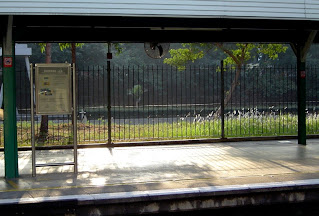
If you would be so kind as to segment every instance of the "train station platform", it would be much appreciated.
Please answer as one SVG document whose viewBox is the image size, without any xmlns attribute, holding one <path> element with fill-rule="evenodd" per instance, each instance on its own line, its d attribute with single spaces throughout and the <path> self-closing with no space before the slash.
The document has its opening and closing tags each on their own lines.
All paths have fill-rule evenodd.
<svg viewBox="0 0 319 216">
<path fill-rule="evenodd" d="M 0 211 L 16 214 L 52 213 L 66 215 L 109 215 L 142 214 L 173 212 L 271 204 L 311 202 L 319 202 L 319 139 L 309 139 L 306 146 L 298 145 L 296 140 L 232 142 L 179 145 L 124 147 L 106 148 L 87 148 L 78 150 L 78 174 L 73 174 L 73 166 L 49 167 L 43 167 L 37 168 L 37 177 L 31 177 L 31 151 L 19 151 L 19 171 L 20 177 L 16 179 L 4 179 L 4 155 L 0 152 Z M 73 150 L 65 149 L 63 150 L 37 150 L 38 163 L 73 161 Z"/>
</svg>

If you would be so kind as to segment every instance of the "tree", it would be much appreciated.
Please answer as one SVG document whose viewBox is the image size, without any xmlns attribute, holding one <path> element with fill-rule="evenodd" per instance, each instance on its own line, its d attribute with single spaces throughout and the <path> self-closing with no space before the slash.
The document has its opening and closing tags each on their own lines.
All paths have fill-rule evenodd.
<svg viewBox="0 0 319 216">
<path fill-rule="evenodd" d="M 48 116 L 46 115 L 42 115 L 41 118 L 40 130 L 38 140 L 39 143 L 44 143 L 48 136 Z M 46 62 L 48 64 L 52 62 L 51 53 L 51 43 L 47 43 L 46 42 L 45 47 Z M 44 45 L 39 45 L 42 46 Z"/>
<path fill-rule="evenodd" d="M 71 49 L 72 57 L 72 63 L 74 63 L 75 65 L 76 61 L 76 47 L 78 47 L 83 48 L 81 47 L 85 44 L 81 43 L 59 43 L 60 50 L 62 51 L 66 49 Z"/>
<path fill-rule="evenodd" d="M 40 130 L 38 140 L 39 143 L 44 143 L 48 136 L 48 116 L 46 115 L 42 115 L 41 119 Z M 68 43 L 59 43 L 60 50 L 63 51 L 64 49 L 71 48 L 72 52 L 72 63 L 75 63 L 76 61 L 76 51 L 75 47 L 81 47 L 84 45 L 81 43 L 72 44 Z M 52 51 L 51 53 L 52 44 L 50 43 L 40 43 L 41 51 L 42 53 L 45 52 L 46 59 L 45 61 L 47 64 L 52 63 Z"/>
<path fill-rule="evenodd" d="M 240 43 L 234 44 L 212 43 L 195 43 L 191 44 L 190 43 L 186 44 L 183 44 L 183 48 L 170 50 L 171 57 L 164 59 L 164 63 L 175 66 L 180 70 L 184 70 L 189 62 L 194 62 L 199 59 L 203 58 L 207 53 L 212 50 L 216 51 L 217 49 L 221 51 L 225 54 L 224 59 L 224 65 L 233 65 L 235 68 L 235 75 L 232 81 L 230 88 L 227 92 L 225 96 L 224 101 L 225 107 L 228 104 L 236 88 L 239 84 L 240 75 L 242 71 L 243 65 L 249 61 L 254 58 L 257 62 L 263 58 L 267 57 L 271 59 L 275 59 L 278 58 L 278 54 L 286 51 L 288 47 L 281 44 L 260 44 Z M 220 109 L 216 113 L 218 116 L 220 113 Z"/>
<path fill-rule="evenodd" d="M 129 90 L 129 94 L 136 98 L 136 107 L 140 106 L 139 105 L 140 100 L 141 102 L 143 91 L 144 93 L 143 88 L 141 85 L 134 85 L 134 87 L 133 88 Z"/>
</svg>

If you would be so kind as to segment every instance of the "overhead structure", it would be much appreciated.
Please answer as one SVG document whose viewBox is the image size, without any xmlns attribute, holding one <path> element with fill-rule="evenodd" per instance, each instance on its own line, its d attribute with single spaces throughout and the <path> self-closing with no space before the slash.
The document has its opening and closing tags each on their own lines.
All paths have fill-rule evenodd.
<svg viewBox="0 0 319 216">
<path fill-rule="evenodd" d="M 15 112 L 15 90 L 14 51 L 13 47 L 15 42 L 144 42 L 152 42 L 149 52 L 157 51 L 157 57 L 162 55 L 160 46 L 154 46 L 154 41 L 162 44 L 177 42 L 256 42 L 287 43 L 291 44 L 295 51 L 298 63 L 298 110 L 299 115 L 298 134 L 300 144 L 306 144 L 305 105 L 305 79 L 306 75 L 305 66 L 305 57 L 311 44 L 319 42 L 319 1 L 309 0 L 209 0 L 118 0 L 36 0 L 32 1 L 22 0 L 2 0 L 0 4 L 0 33 L 2 37 L 4 86 L 5 152 L 6 178 L 18 177 L 17 164 L 16 121 Z"/>
<path fill-rule="evenodd" d="M 154 0 L 102 0 L 83 0 L 79 1 L 43 0 L 32 1 L 22 0 L 0 1 L 0 15 L 14 15 L 14 24 L 13 28 L 16 42 L 70 42 L 74 41 L 85 42 L 103 42 L 107 41 L 132 42 L 158 41 L 163 42 L 265 42 L 295 42 L 306 39 L 308 31 L 319 29 L 319 1 L 299 0 L 290 1 L 286 0 L 238 0 L 234 1 L 218 0 L 164 0 L 160 1 Z M 314 42 L 319 41 L 316 36 Z"/>
</svg>

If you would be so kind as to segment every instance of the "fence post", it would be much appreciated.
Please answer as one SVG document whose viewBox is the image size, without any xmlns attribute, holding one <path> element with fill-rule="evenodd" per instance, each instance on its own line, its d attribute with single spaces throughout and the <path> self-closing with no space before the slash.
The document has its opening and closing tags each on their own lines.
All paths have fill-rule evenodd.
<svg viewBox="0 0 319 216">
<path fill-rule="evenodd" d="M 108 145 L 112 144 L 111 127 L 111 74 L 110 59 L 112 59 L 112 55 L 110 51 L 111 45 L 112 44 L 108 43 L 107 64 L 107 103 L 108 121 Z"/>
<path fill-rule="evenodd" d="M 221 60 L 220 67 L 221 71 L 221 75 L 220 80 L 221 78 L 221 84 L 220 93 L 221 97 L 220 97 L 221 99 L 220 104 L 221 108 L 220 109 L 221 125 L 221 138 L 224 139 L 225 137 L 225 125 L 224 110 L 225 106 L 224 108 L 224 62 L 225 61 Z"/>
</svg>

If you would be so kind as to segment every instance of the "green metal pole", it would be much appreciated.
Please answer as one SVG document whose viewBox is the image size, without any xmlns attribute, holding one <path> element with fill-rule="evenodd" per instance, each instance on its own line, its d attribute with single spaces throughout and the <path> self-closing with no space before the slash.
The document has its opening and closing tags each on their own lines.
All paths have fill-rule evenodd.
<svg viewBox="0 0 319 216">
<path fill-rule="evenodd" d="M 299 45 L 297 49 L 297 53 L 298 51 L 297 60 L 297 80 L 298 100 L 298 144 L 305 145 L 306 145 L 306 67 L 305 69 L 306 64 L 301 55 L 301 48 Z"/>
<path fill-rule="evenodd" d="M 15 67 L 15 52 L 15 44 L 12 37 L 12 32 L 13 16 L 8 16 L 6 26 L 5 33 L 3 39 L 3 56 L 3 90 L 4 112 L 4 144 L 5 166 L 5 178 L 16 178 L 19 176 L 18 171 L 18 157 L 17 142 L 16 109 L 16 90 Z"/>
<path fill-rule="evenodd" d="M 112 55 L 110 51 L 111 47 L 111 45 L 112 44 L 108 43 L 107 64 L 107 107 L 108 115 L 107 113 L 108 119 L 108 140 L 107 144 L 110 145 L 112 144 L 111 124 L 111 65 L 110 60 L 112 59 Z"/>
<path fill-rule="evenodd" d="M 221 102 L 221 110 L 220 114 L 221 120 L 221 138 L 224 139 L 225 137 L 225 111 L 224 94 L 225 89 L 224 84 L 225 84 L 224 77 L 224 61 L 222 60 L 220 64 L 221 70 L 221 78 L 220 76 L 221 82 L 221 90 L 220 88 L 221 99 L 220 104 Z"/>
</svg>

